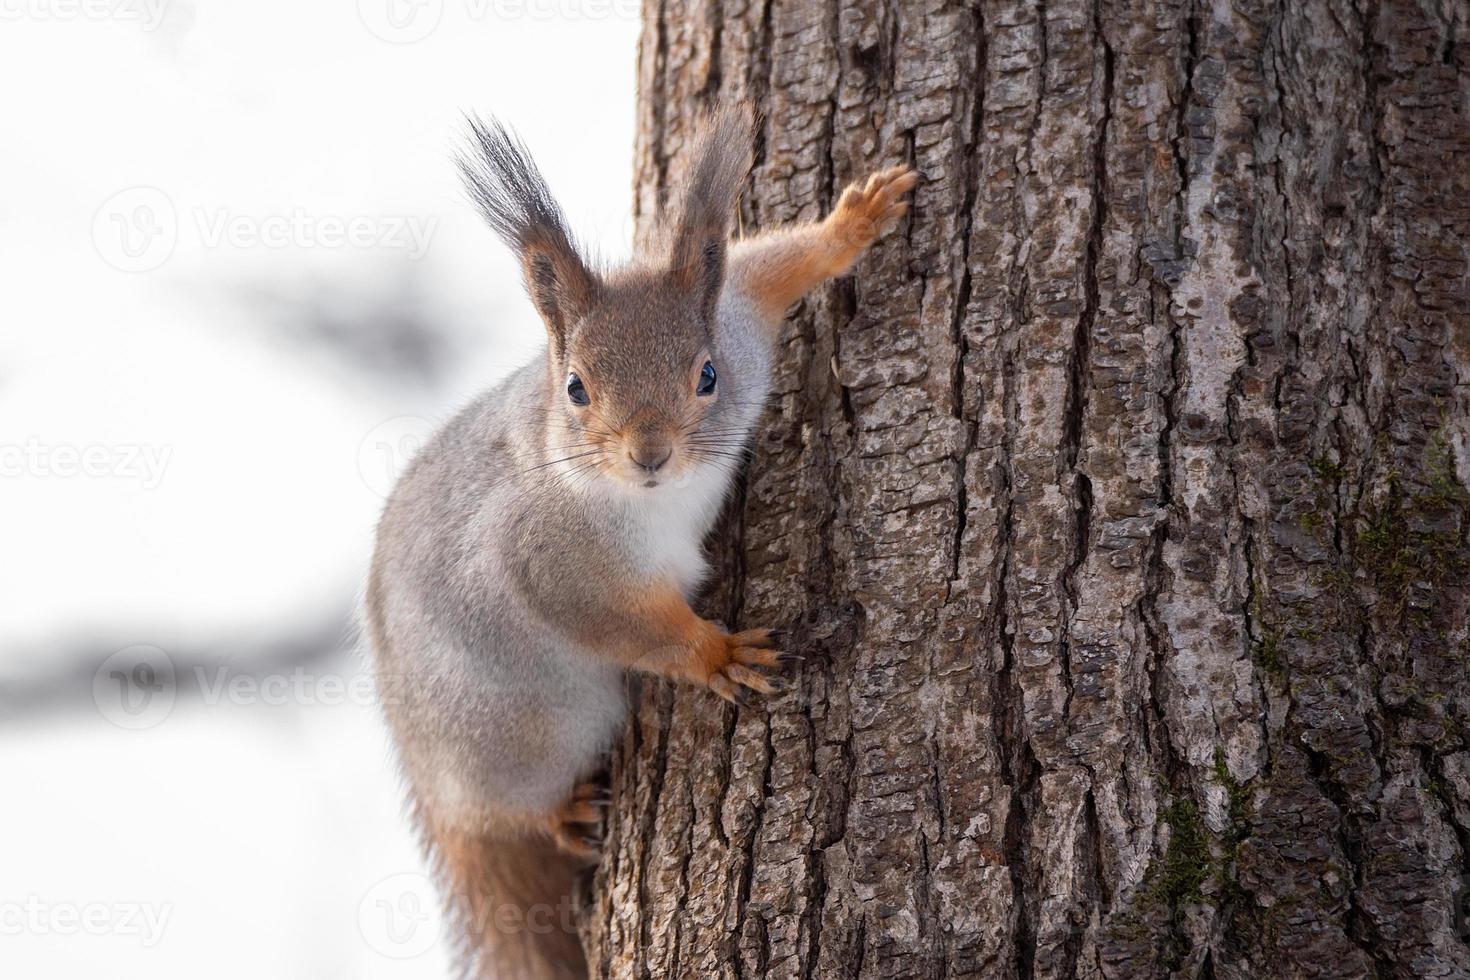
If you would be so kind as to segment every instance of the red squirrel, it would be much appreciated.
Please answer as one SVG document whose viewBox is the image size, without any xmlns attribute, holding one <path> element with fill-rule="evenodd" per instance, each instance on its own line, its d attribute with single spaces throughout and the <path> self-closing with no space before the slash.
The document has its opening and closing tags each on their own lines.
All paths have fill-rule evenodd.
<svg viewBox="0 0 1470 980">
<path fill-rule="evenodd" d="M 729 492 L 770 389 L 772 360 L 786 311 L 814 286 L 847 272 L 867 247 L 904 215 L 917 174 L 901 165 L 849 185 L 826 219 L 727 241 L 736 200 L 751 165 L 754 120 L 746 105 L 717 109 L 700 131 L 685 190 L 659 222 L 658 245 L 614 271 L 591 268 L 575 246 L 563 216 L 523 143 L 498 123 L 471 120 L 470 148 L 459 163 L 471 196 L 492 228 L 519 258 L 527 291 L 548 332 L 545 352 L 468 405 L 430 440 L 399 481 L 381 518 L 366 599 L 366 623 L 389 723 L 423 836 L 461 935 L 466 975 L 507 980 L 585 977 L 587 968 L 568 906 L 577 875 L 598 856 L 602 792 L 589 782 L 625 721 L 624 671 L 631 669 L 706 688 L 726 701 L 776 689 L 772 672 L 786 660 L 769 628 L 730 631 L 696 614 L 689 604 L 707 570 L 701 546 Z"/>
</svg>

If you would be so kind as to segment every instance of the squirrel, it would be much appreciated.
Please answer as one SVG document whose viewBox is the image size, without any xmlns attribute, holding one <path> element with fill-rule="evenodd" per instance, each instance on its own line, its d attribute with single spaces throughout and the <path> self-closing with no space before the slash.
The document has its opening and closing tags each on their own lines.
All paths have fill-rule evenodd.
<svg viewBox="0 0 1470 980">
<path fill-rule="evenodd" d="M 730 702 L 778 689 L 776 669 L 789 660 L 770 628 L 730 631 L 697 615 L 689 604 L 707 571 L 701 548 L 733 484 L 770 391 L 774 350 L 788 309 L 822 281 L 846 274 L 869 245 L 901 218 L 918 175 L 906 166 L 891 167 L 847 187 L 826 219 L 727 242 L 737 197 L 752 165 L 754 113 L 744 104 L 718 107 L 700 127 L 684 192 L 659 220 L 658 244 L 621 269 L 595 270 L 578 251 L 560 209 L 524 144 L 500 123 L 470 118 L 468 147 L 457 162 L 473 202 L 521 264 L 526 290 L 548 333 L 545 353 L 475 400 L 432 437 L 401 476 L 380 520 L 365 599 L 365 625 L 391 733 L 421 835 L 458 931 L 465 975 L 520 980 L 587 976 L 570 897 L 582 872 L 598 859 L 605 792 L 592 781 L 626 720 L 624 672 L 630 669 L 705 688 Z"/>
</svg>

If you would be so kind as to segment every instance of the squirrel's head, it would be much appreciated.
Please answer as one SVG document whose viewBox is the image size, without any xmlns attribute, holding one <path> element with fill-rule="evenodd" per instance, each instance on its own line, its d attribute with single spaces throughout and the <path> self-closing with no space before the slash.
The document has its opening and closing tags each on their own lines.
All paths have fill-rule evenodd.
<svg viewBox="0 0 1470 980">
<path fill-rule="evenodd" d="M 737 192 L 750 167 L 752 114 L 744 105 L 717 110 L 700 131 L 684 193 L 664 223 L 658 259 L 605 275 L 591 270 L 575 247 L 560 210 L 523 144 L 498 123 L 471 119 L 472 152 L 461 157 L 460 166 L 471 195 L 490 224 L 520 258 L 528 293 L 547 328 L 551 404 L 545 406 L 550 460 L 565 460 L 570 474 L 610 476 L 631 487 L 654 487 L 679 482 L 707 464 L 731 469 L 742 451 L 733 425 L 720 421 L 741 399 L 726 382 L 715 327 L 715 313 L 724 280 L 726 243 Z"/>
</svg>

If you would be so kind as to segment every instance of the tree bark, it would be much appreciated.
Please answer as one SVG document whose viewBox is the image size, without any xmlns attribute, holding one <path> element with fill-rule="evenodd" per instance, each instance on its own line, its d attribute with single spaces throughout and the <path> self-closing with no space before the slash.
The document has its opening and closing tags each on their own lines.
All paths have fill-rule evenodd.
<svg viewBox="0 0 1470 980">
<path fill-rule="evenodd" d="M 640 55 L 636 211 L 643 226 L 679 178 L 698 113 L 723 97 L 750 97 L 764 114 L 756 167 L 740 209 L 746 231 L 824 214 L 848 179 L 905 160 L 924 172 L 911 216 L 858 266 L 798 308 L 781 343 L 776 387 L 742 494 L 723 525 L 709 613 L 732 624 L 791 626 L 789 649 L 805 656 L 792 691 L 735 711 L 698 692 L 645 684 L 613 766 L 616 805 L 586 927 L 593 972 L 614 977 L 1470 977 L 1463 909 L 1470 830 L 1470 544 L 1470 5 L 1463 0 L 1127 0 L 1115 3 L 907 0 L 648 0 Z"/>
</svg>

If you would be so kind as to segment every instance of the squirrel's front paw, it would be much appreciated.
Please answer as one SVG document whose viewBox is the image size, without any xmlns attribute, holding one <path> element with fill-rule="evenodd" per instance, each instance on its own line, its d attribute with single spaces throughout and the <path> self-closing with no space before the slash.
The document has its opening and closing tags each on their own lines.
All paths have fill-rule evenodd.
<svg viewBox="0 0 1470 980">
<path fill-rule="evenodd" d="M 772 668 L 799 659 L 776 648 L 780 638 L 778 631 L 767 629 L 751 629 L 732 634 L 718 633 L 703 644 L 699 654 L 705 673 L 704 682 L 710 690 L 732 703 L 743 703 L 751 690 L 764 694 L 775 693 L 785 685 L 780 679 L 771 677 L 756 668 Z"/>
<path fill-rule="evenodd" d="M 844 252 L 855 254 L 865 249 L 897 222 L 908 209 L 910 204 L 901 197 L 915 186 L 919 178 L 919 174 L 905 164 L 874 173 L 864 181 L 855 181 L 844 190 L 829 220 L 842 243 Z"/>
</svg>

